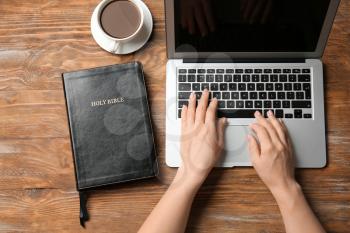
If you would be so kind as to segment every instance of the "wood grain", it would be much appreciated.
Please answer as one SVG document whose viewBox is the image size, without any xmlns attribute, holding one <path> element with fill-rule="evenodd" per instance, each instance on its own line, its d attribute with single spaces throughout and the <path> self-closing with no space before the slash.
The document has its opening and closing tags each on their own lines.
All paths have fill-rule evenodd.
<svg viewBox="0 0 350 233">
<path fill-rule="evenodd" d="M 177 170 L 166 167 L 164 160 L 165 128 L 165 75 L 166 55 L 164 9 L 163 0 L 149 0 L 145 1 L 151 10 L 154 18 L 154 32 L 150 41 L 142 50 L 132 55 L 122 56 L 114 56 L 100 49 L 93 40 L 90 31 L 90 16 L 99 0 L 31 0 L 27 1 L 11 0 L 0 0 L 0 232 L 135 232 L 165 191 Z M 78 218 L 79 202 L 75 186 L 74 170 L 71 151 L 61 76 L 62 72 L 126 62 L 136 60 L 143 63 L 146 75 L 146 79 L 161 169 L 160 178 L 140 182 L 118 185 L 91 193 L 88 205 L 91 218 L 85 231 L 80 227 Z M 328 232 L 349 232 L 350 224 L 350 123 L 348 117 L 350 113 L 350 1 L 342 1 L 323 59 L 325 66 L 325 89 L 327 116 L 328 166 L 323 169 L 301 169 L 297 171 L 297 176 L 311 205 Z M 251 168 L 234 168 L 232 169 L 215 169 L 200 191 L 195 201 L 188 226 L 187 232 L 284 232 L 282 220 L 277 206 L 271 195 Z"/>
</svg>

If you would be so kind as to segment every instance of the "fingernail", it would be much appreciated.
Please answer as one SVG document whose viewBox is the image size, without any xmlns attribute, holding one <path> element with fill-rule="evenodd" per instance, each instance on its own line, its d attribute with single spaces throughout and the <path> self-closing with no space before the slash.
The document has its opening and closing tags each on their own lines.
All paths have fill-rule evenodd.
<svg viewBox="0 0 350 233">
<path fill-rule="evenodd" d="M 267 116 L 272 116 L 273 114 L 271 110 L 269 110 L 267 114 L 269 115 Z"/>
<path fill-rule="evenodd" d="M 193 91 L 190 95 L 190 98 L 193 99 L 195 95 L 195 93 Z"/>
<path fill-rule="evenodd" d="M 255 116 L 261 116 L 261 113 L 258 111 L 256 111 L 255 114 Z"/>
</svg>

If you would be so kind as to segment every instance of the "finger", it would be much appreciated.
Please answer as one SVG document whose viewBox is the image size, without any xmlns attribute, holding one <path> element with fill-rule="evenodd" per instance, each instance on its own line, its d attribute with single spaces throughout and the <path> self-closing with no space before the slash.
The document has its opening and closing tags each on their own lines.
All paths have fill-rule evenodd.
<svg viewBox="0 0 350 233">
<path fill-rule="evenodd" d="M 202 5 L 206 19 L 208 25 L 211 32 L 214 32 L 215 30 L 215 22 L 212 9 L 211 2 L 212 1 L 205 0 L 207 1 L 202 1 Z"/>
<path fill-rule="evenodd" d="M 250 128 L 255 132 L 260 143 L 261 147 L 270 146 L 271 146 L 272 142 L 270 137 L 265 127 L 262 126 L 258 124 L 254 123 L 250 125 Z"/>
<path fill-rule="evenodd" d="M 286 139 L 287 144 L 291 145 L 289 144 L 292 144 L 289 142 L 291 142 L 288 130 L 283 120 L 281 119 L 279 119 L 281 126 L 282 129 Z"/>
<path fill-rule="evenodd" d="M 204 123 L 205 121 L 205 117 L 208 105 L 209 93 L 207 89 L 206 88 L 203 92 L 197 108 L 196 110 L 195 119 L 195 124 Z"/>
<path fill-rule="evenodd" d="M 248 134 L 248 147 L 250 159 L 254 166 L 255 162 L 256 161 L 257 161 L 260 156 L 260 148 L 258 143 L 254 137 L 252 135 Z"/>
<path fill-rule="evenodd" d="M 206 25 L 204 16 L 202 8 L 200 4 L 199 6 L 195 8 L 195 18 L 200 32 L 203 37 L 207 35 L 208 34 L 208 30 L 207 25 Z"/>
<path fill-rule="evenodd" d="M 187 111 L 188 109 L 186 105 L 184 105 L 181 111 L 181 121 L 183 126 L 186 122 L 187 120 Z"/>
<path fill-rule="evenodd" d="M 227 119 L 225 118 L 220 118 L 217 124 L 218 124 L 217 128 L 218 142 L 220 147 L 223 148 L 224 144 L 224 141 L 225 129 L 227 125 Z"/>
<path fill-rule="evenodd" d="M 270 136 L 271 139 L 273 143 L 275 143 L 280 142 L 280 141 L 275 130 L 272 125 L 267 119 L 262 116 L 260 112 L 257 111 L 255 114 L 256 119 L 258 123 L 259 124 L 264 127 Z M 268 112 L 268 116 L 270 114 L 272 114 L 272 112 L 270 109 Z"/>
<path fill-rule="evenodd" d="M 286 139 L 285 134 L 281 125 L 280 121 L 276 119 L 276 118 L 273 113 L 269 114 L 268 113 L 268 117 L 270 122 L 274 128 L 277 133 L 278 136 L 281 142 L 286 145 L 287 143 Z"/>
<path fill-rule="evenodd" d="M 216 117 L 216 113 L 218 104 L 218 100 L 215 98 L 213 98 L 213 99 L 210 103 L 208 108 L 207 111 L 205 119 L 205 123 L 207 124 L 211 124 L 215 123 Z"/>
<path fill-rule="evenodd" d="M 187 114 L 187 119 L 188 123 L 193 124 L 195 120 L 196 106 L 196 97 L 194 93 L 192 92 L 189 99 L 189 102 Z"/>
</svg>

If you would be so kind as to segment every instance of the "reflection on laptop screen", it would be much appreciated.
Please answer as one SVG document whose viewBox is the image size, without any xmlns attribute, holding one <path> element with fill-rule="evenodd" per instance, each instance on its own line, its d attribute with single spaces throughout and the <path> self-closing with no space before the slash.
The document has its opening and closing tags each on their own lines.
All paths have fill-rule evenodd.
<svg viewBox="0 0 350 233">
<path fill-rule="evenodd" d="M 311 52 L 315 50 L 326 15 L 331 0 L 175 0 L 175 48 L 176 52 L 193 52 L 193 50 L 200 52 Z"/>
</svg>

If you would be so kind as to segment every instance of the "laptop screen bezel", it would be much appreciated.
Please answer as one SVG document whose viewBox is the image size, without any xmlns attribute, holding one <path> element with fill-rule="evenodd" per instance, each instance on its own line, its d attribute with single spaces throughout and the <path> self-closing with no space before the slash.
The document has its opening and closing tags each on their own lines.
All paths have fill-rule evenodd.
<svg viewBox="0 0 350 233">
<path fill-rule="evenodd" d="M 166 33 L 167 51 L 167 55 L 169 59 L 182 59 L 189 58 L 193 59 L 200 58 L 212 58 L 225 59 L 229 58 L 234 59 L 244 59 L 275 58 L 275 59 L 282 58 L 318 58 L 322 57 L 332 26 L 340 1 L 341 0 L 330 0 L 330 4 L 327 12 L 315 51 L 311 52 L 194 52 L 175 52 L 175 39 L 174 0 L 165 0 Z"/>
</svg>

